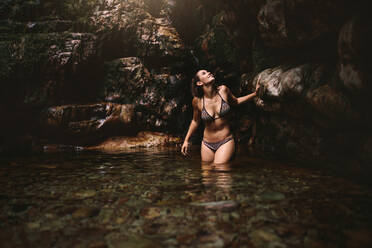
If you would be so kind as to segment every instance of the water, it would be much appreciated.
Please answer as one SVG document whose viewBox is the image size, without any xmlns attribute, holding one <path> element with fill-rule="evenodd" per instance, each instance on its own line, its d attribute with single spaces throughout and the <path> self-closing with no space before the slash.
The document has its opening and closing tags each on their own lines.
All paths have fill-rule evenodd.
<svg viewBox="0 0 372 248">
<path fill-rule="evenodd" d="M 329 174 L 323 171 L 291 166 L 240 155 L 231 166 L 219 166 L 201 165 L 197 153 L 191 158 L 186 159 L 180 155 L 178 150 L 156 150 L 146 149 L 117 154 L 91 153 L 57 153 L 34 157 L 0 160 L 0 247 L 279 247 L 372 247 L 372 191 L 368 188 Z"/>
</svg>

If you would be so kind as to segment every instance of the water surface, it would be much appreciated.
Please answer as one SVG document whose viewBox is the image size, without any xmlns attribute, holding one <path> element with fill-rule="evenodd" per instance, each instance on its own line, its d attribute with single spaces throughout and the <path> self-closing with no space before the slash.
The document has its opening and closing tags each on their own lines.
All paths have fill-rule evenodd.
<svg viewBox="0 0 372 248">
<path fill-rule="evenodd" d="M 197 153 L 191 158 L 184 159 L 177 150 L 141 149 L 115 154 L 85 152 L 75 153 L 56 153 L 33 157 L 0 160 L 0 247 L 192 247 L 372 247 L 372 191 L 368 188 L 320 170 L 292 166 L 250 157 L 246 155 L 239 155 L 232 165 L 213 166 L 201 164 Z"/>
</svg>

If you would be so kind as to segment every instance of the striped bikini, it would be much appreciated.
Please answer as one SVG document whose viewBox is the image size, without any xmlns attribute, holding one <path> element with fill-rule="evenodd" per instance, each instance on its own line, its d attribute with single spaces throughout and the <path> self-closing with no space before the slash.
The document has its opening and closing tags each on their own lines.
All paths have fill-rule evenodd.
<svg viewBox="0 0 372 248">
<path fill-rule="evenodd" d="M 230 105 L 225 101 L 224 100 L 220 94 L 218 93 L 221 99 L 221 104 L 220 111 L 218 117 L 214 117 L 210 115 L 207 111 L 205 107 L 205 102 L 203 96 L 203 107 L 201 113 L 201 119 L 205 122 L 211 122 L 215 120 L 223 117 L 227 115 L 230 111 Z M 218 150 L 218 148 L 229 141 L 233 139 L 232 135 L 218 142 L 208 142 L 203 139 L 203 143 L 214 152 Z"/>
</svg>

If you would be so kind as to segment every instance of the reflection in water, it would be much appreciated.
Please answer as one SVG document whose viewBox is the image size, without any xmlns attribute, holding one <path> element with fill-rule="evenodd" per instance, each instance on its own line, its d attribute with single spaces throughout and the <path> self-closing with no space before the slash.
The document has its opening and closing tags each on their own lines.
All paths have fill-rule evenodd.
<svg viewBox="0 0 372 248">
<path fill-rule="evenodd" d="M 201 164 L 202 170 L 202 181 L 204 186 L 214 186 L 214 185 L 219 188 L 223 189 L 227 191 L 230 189 L 233 183 L 231 174 L 230 173 L 232 167 L 231 163 L 219 164 L 210 163 L 206 163 L 202 162 Z"/>
</svg>

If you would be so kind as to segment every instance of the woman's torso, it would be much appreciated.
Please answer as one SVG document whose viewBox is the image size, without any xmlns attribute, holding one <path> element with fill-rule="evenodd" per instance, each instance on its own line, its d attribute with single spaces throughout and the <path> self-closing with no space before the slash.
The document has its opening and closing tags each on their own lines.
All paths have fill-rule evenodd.
<svg viewBox="0 0 372 248">
<path fill-rule="evenodd" d="M 224 92 L 218 89 L 218 94 L 212 99 L 201 98 L 199 102 L 199 109 L 201 112 L 202 119 L 205 124 L 203 139 L 208 142 L 217 142 L 226 138 L 232 135 L 229 123 L 229 118 L 230 106 L 228 102 L 228 95 Z"/>
</svg>

